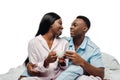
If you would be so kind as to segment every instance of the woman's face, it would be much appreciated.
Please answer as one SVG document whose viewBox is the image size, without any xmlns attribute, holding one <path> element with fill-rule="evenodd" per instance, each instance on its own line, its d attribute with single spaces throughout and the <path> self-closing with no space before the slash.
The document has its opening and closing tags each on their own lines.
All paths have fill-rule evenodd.
<svg viewBox="0 0 120 80">
<path fill-rule="evenodd" d="M 62 19 L 57 19 L 51 26 L 51 32 L 56 36 L 60 36 L 62 33 L 63 26 L 62 25 Z"/>
</svg>

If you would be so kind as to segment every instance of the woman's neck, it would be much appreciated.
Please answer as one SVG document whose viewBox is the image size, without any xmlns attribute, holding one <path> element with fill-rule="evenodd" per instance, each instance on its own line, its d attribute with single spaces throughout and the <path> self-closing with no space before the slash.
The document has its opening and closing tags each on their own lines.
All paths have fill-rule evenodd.
<svg viewBox="0 0 120 80">
<path fill-rule="evenodd" d="M 44 39 L 49 41 L 54 40 L 55 37 L 54 36 L 52 33 L 47 33 L 43 35 L 42 35 Z"/>
<path fill-rule="evenodd" d="M 51 48 L 55 37 L 51 34 L 50 33 L 48 34 L 43 35 L 43 37 L 46 41 L 49 47 L 50 50 Z"/>
</svg>

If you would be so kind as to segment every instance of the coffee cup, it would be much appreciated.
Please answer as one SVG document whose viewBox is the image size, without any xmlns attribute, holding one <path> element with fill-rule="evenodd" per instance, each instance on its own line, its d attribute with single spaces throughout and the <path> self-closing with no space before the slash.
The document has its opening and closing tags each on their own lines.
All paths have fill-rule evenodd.
<svg viewBox="0 0 120 80">
<path fill-rule="evenodd" d="M 57 50 L 56 53 L 58 57 L 58 58 L 62 58 L 63 57 L 65 52 L 62 50 Z"/>
</svg>

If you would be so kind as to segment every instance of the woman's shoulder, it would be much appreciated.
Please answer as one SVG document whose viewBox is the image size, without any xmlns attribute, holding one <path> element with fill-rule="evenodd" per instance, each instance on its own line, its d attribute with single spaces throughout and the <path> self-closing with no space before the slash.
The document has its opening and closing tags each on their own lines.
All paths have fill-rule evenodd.
<svg viewBox="0 0 120 80">
<path fill-rule="evenodd" d="M 29 40 L 29 44 L 34 44 L 38 42 L 39 41 L 39 37 L 37 36 Z"/>
</svg>

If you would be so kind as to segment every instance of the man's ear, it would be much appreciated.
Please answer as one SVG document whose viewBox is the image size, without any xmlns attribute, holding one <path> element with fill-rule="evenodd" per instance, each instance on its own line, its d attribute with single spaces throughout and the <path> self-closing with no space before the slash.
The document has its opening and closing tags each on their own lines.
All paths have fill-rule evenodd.
<svg viewBox="0 0 120 80">
<path fill-rule="evenodd" d="M 87 32 L 88 28 L 87 27 L 83 27 L 83 31 Z"/>
</svg>

